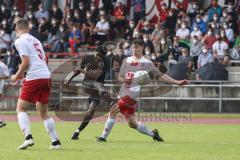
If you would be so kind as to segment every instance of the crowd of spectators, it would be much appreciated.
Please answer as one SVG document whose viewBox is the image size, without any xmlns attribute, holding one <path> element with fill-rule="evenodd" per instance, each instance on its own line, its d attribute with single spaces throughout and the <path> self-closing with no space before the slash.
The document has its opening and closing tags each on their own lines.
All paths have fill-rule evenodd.
<svg viewBox="0 0 240 160">
<path fill-rule="evenodd" d="M 95 0 L 80 0 L 72 4 L 67 4 L 63 12 L 58 6 L 56 1 L 52 1 L 52 5 L 41 3 L 41 0 L 29 0 L 26 11 L 24 12 L 18 9 L 16 5 L 9 6 L 1 2 L 0 15 L 0 52 L 4 57 L 4 63 L 8 66 L 10 75 L 16 72 L 17 67 L 20 62 L 13 45 L 16 35 L 14 29 L 14 22 L 23 17 L 29 20 L 30 33 L 39 39 L 44 45 L 47 52 L 58 53 L 62 52 L 67 53 L 79 52 L 79 48 L 86 46 L 90 46 L 99 45 L 107 41 L 114 41 L 118 42 L 117 49 L 113 50 L 109 49 L 107 53 L 107 58 L 111 58 L 110 66 L 106 79 L 114 79 L 121 65 L 123 59 L 132 54 L 130 49 L 131 41 L 135 39 L 142 39 L 145 45 L 144 56 L 159 65 L 167 67 L 171 63 L 185 63 L 190 72 L 198 69 L 210 62 L 217 61 L 225 65 L 229 64 L 230 59 L 239 59 L 240 39 L 238 27 L 238 15 L 236 11 L 234 1 L 230 1 L 224 6 L 220 6 L 217 0 L 212 0 L 211 8 L 205 9 L 195 0 L 191 0 L 187 9 L 185 9 L 179 4 L 173 10 L 165 2 L 161 2 L 161 10 L 158 16 L 158 20 L 156 23 L 146 20 L 145 12 L 146 8 L 145 4 L 145 0 L 132 0 L 133 13 L 133 17 L 130 19 L 128 0 L 102 0 L 103 4 L 102 8 L 96 6 Z"/>
</svg>

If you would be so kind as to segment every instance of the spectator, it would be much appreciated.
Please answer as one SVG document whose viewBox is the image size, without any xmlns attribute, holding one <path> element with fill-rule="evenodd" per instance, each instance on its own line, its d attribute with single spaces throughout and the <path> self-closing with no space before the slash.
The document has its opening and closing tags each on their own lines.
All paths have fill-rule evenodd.
<svg viewBox="0 0 240 160">
<path fill-rule="evenodd" d="M 53 0 L 41 0 L 41 2 L 43 6 L 44 10 L 49 11 L 50 10 L 52 5 L 53 5 Z"/>
<path fill-rule="evenodd" d="M 35 37 L 41 39 L 41 37 L 40 37 L 36 23 L 35 24 L 33 20 L 30 20 L 29 23 L 30 32 L 29 33 Z"/>
<path fill-rule="evenodd" d="M 124 52 L 122 47 L 124 47 L 121 45 L 125 44 L 123 42 L 119 42 L 117 48 L 114 52 L 114 54 L 111 50 L 108 52 L 106 57 L 107 57 L 110 64 L 109 67 L 109 75 L 108 79 L 113 80 L 118 80 L 118 74 L 123 61 L 127 56 L 124 55 Z"/>
<path fill-rule="evenodd" d="M 192 19 L 193 21 L 193 18 L 194 20 L 197 14 L 197 10 L 198 12 L 199 7 L 196 0 L 191 0 L 191 1 L 188 6 L 187 13 L 191 20 Z"/>
<path fill-rule="evenodd" d="M 4 85 L 4 79 L 7 79 L 9 75 L 8 72 L 7 66 L 2 62 L 0 60 L 0 98 L 2 96 Z"/>
<path fill-rule="evenodd" d="M 144 27 L 141 31 L 142 34 L 146 34 L 151 35 L 153 31 L 153 29 L 152 29 L 149 21 L 145 21 L 144 23 Z"/>
<path fill-rule="evenodd" d="M 25 19 L 28 19 L 29 21 L 33 21 L 35 25 L 36 23 L 37 25 L 37 20 L 35 16 L 33 11 L 29 10 L 31 11 L 28 11 L 25 15 Z"/>
<path fill-rule="evenodd" d="M 225 29 L 226 36 L 229 42 L 230 42 L 230 46 L 232 46 L 233 45 L 235 40 L 234 37 L 234 33 L 232 29 L 230 28 L 229 27 L 227 23 L 224 23 L 223 25 L 224 31 Z"/>
<path fill-rule="evenodd" d="M 159 18 L 158 22 L 163 25 L 165 25 L 166 21 L 167 18 L 169 14 L 166 2 L 162 2 L 161 5 L 161 9 L 159 13 Z"/>
<path fill-rule="evenodd" d="M 120 69 L 121 65 L 119 61 L 115 60 L 114 59 L 113 64 L 110 71 L 110 79 L 114 81 L 118 80 L 118 76 Z"/>
<path fill-rule="evenodd" d="M 182 22 L 181 27 L 181 28 L 177 30 L 176 35 L 177 37 L 178 35 L 179 39 L 184 40 L 188 40 L 190 35 L 190 31 L 187 27 L 186 23 L 184 22 Z"/>
<path fill-rule="evenodd" d="M 113 0 L 102 0 L 103 6 L 103 8 L 107 14 L 112 14 L 113 8 L 114 8 L 113 5 Z"/>
<path fill-rule="evenodd" d="M 215 22 L 218 26 L 219 28 L 220 24 L 219 21 L 220 23 L 219 15 L 217 13 L 214 13 L 213 16 L 213 20 L 209 22 Z"/>
<path fill-rule="evenodd" d="M 208 19 L 208 15 L 205 11 L 204 9 L 200 9 L 199 12 L 199 14 L 204 22 L 208 23 L 209 22 Z"/>
<path fill-rule="evenodd" d="M 211 22 L 211 27 L 213 34 L 214 35 L 218 34 L 220 31 L 218 24 L 215 23 L 217 22 Z"/>
<path fill-rule="evenodd" d="M 182 22 L 183 22 L 181 18 L 177 18 L 177 19 L 176 27 L 174 31 L 175 35 L 177 33 L 175 31 L 179 30 L 181 27 Z"/>
<path fill-rule="evenodd" d="M 0 29 L 0 53 L 4 50 L 6 50 L 10 48 L 11 43 L 11 39 L 9 34 L 7 33 L 6 33 L 5 29 L 1 28 Z"/>
<path fill-rule="evenodd" d="M 68 52 L 69 42 L 68 44 L 69 38 L 69 28 L 65 25 L 62 23 L 59 28 L 59 30 L 57 34 L 61 37 L 60 41 L 56 46 L 56 52 L 58 52 L 58 49 L 60 53 L 63 49 L 66 53 Z"/>
<path fill-rule="evenodd" d="M 178 61 L 179 59 L 179 55 L 180 57 L 182 47 L 179 45 L 179 37 L 175 36 L 173 39 L 173 44 L 171 48 L 172 48 L 172 54 L 174 57 L 174 59 Z"/>
<path fill-rule="evenodd" d="M 158 53 L 155 61 L 157 62 L 161 62 L 159 63 L 164 64 L 165 61 L 167 61 L 170 53 L 170 49 L 165 38 L 161 38 L 160 45 L 160 49 L 156 52 Z"/>
<path fill-rule="evenodd" d="M 228 15 L 227 20 L 227 22 L 229 26 L 229 28 L 233 29 L 234 33 L 238 34 L 239 33 L 238 29 L 238 25 L 237 22 L 239 21 L 234 21 L 232 16 L 230 15 Z"/>
<path fill-rule="evenodd" d="M 230 45 L 230 43 L 227 37 L 226 38 L 226 33 L 224 29 L 221 29 L 220 34 L 224 42 L 225 41 L 228 45 L 229 47 Z"/>
<path fill-rule="evenodd" d="M 8 75 L 10 76 L 16 73 L 16 72 L 18 68 L 18 66 L 20 62 L 20 57 L 16 55 L 13 51 L 14 50 L 10 51 L 12 50 L 7 50 L 7 54 L 5 57 L 4 55 L 3 62 L 8 68 Z"/>
<path fill-rule="evenodd" d="M 79 25 L 78 24 L 74 24 L 71 31 L 70 30 L 69 38 L 68 42 L 71 50 L 71 53 L 76 53 L 78 51 L 78 47 L 81 45 L 82 39 L 81 32 L 79 28 Z"/>
<path fill-rule="evenodd" d="M 5 5 L 3 3 L 1 6 L 0 17 L 0 21 L 2 21 L 2 19 L 10 19 L 11 15 L 11 11 L 7 9 Z"/>
<path fill-rule="evenodd" d="M 201 38 L 203 34 L 201 31 L 200 29 L 199 31 L 199 27 L 195 24 L 194 26 L 193 24 L 193 28 L 191 34 L 191 39 L 195 38 L 193 37 L 196 36 Z"/>
<path fill-rule="evenodd" d="M 67 4 L 65 7 L 64 14 L 64 18 L 67 18 L 68 15 L 70 15 L 70 18 L 72 16 L 74 11 L 71 7 L 70 4 Z"/>
<path fill-rule="evenodd" d="M 224 41 L 220 35 L 218 35 L 216 36 L 217 40 L 213 45 L 212 49 L 213 51 L 213 55 L 214 59 L 219 60 L 221 61 L 227 53 L 229 48 L 228 44 Z"/>
<path fill-rule="evenodd" d="M 222 15 L 222 7 L 218 5 L 218 0 L 212 0 L 212 5 L 208 12 L 208 21 L 212 21 L 213 19 L 214 14 L 216 13 L 218 16 L 219 17 L 223 16 Z"/>
<path fill-rule="evenodd" d="M 6 33 L 10 34 L 12 31 L 12 30 L 7 20 L 8 19 L 3 19 L 1 25 L 0 26 L 4 31 L 5 29 Z"/>
<path fill-rule="evenodd" d="M 57 5 L 53 5 L 51 10 L 50 11 L 50 18 L 53 19 L 53 18 L 57 20 L 58 22 L 62 22 L 61 21 L 63 17 L 63 14 L 61 10 L 61 9 L 58 8 Z"/>
<path fill-rule="evenodd" d="M 144 45 L 145 49 L 147 47 L 149 47 L 152 53 L 154 53 L 154 48 L 153 43 L 150 39 L 148 34 L 144 34 L 143 37 Z"/>
<path fill-rule="evenodd" d="M 186 26 L 190 28 L 191 26 L 191 20 L 186 13 L 186 10 L 184 9 L 180 9 L 180 11 L 178 15 L 178 18 L 182 18 L 180 19 L 185 22 Z"/>
<path fill-rule="evenodd" d="M 165 26 L 167 30 L 170 37 L 174 36 L 175 32 L 176 25 L 177 21 L 177 17 L 178 16 L 174 15 L 174 11 L 170 9 L 168 15 L 166 19 L 166 23 Z"/>
<path fill-rule="evenodd" d="M 130 20 L 129 23 L 125 29 L 125 37 L 124 35 L 125 39 L 130 40 L 134 39 L 133 38 L 133 34 L 135 27 L 135 22 L 132 20 Z"/>
<path fill-rule="evenodd" d="M 39 7 L 39 9 L 35 14 L 36 19 L 39 21 L 43 18 L 45 19 L 49 19 L 49 12 L 48 11 L 44 9 L 42 4 L 40 4 Z"/>
<path fill-rule="evenodd" d="M 97 23 L 99 15 L 99 11 L 97 7 L 96 8 L 95 3 L 91 3 L 90 9 L 91 13 L 91 14 L 93 18 L 94 23 Z"/>
<path fill-rule="evenodd" d="M 229 3 L 228 1 L 228 6 L 226 10 L 227 10 L 228 15 L 231 16 L 233 21 L 236 22 L 238 19 L 238 15 L 234 6 L 234 3 L 230 1 Z"/>
<path fill-rule="evenodd" d="M 203 41 L 203 42 L 205 46 L 208 50 L 212 49 L 213 44 L 217 41 L 216 36 L 213 35 L 213 32 L 211 28 L 210 27 L 206 35 L 204 36 Z"/>
<path fill-rule="evenodd" d="M 201 53 L 203 45 L 199 37 L 198 36 L 194 36 L 191 42 L 190 47 L 190 56 L 193 57 L 194 69 L 198 69 L 197 68 L 198 57 Z"/>
<path fill-rule="evenodd" d="M 50 27 L 50 26 L 46 19 L 45 18 L 41 18 L 40 23 L 38 29 L 39 37 L 40 35 L 40 40 L 43 42 L 47 40 L 48 34 Z"/>
<path fill-rule="evenodd" d="M 86 14 L 86 19 L 84 23 L 83 22 L 82 31 L 82 38 L 84 43 L 88 43 L 91 44 L 93 40 L 93 35 L 94 35 L 93 31 L 95 26 L 95 22 L 93 17 L 91 13 L 91 11 L 87 11 Z"/>
<path fill-rule="evenodd" d="M 142 39 L 142 35 L 138 28 L 135 28 L 133 34 L 133 40 L 138 39 Z"/>
<path fill-rule="evenodd" d="M 144 53 L 144 57 L 150 60 L 152 60 L 152 57 L 151 56 L 155 53 L 152 53 L 150 48 L 149 47 L 145 47 Z"/>
<path fill-rule="evenodd" d="M 81 25 L 85 22 L 86 16 L 86 7 L 84 3 L 82 2 L 80 2 L 79 5 L 79 9 L 75 9 L 74 12 L 74 17 L 76 20 L 76 22 L 74 22 L 74 19 L 73 21 L 74 23 L 80 23 Z"/>
<path fill-rule="evenodd" d="M 122 46 L 118 46 L 116 50 L 113 55 L 112 62 L 117 61 L 118 63 L 119 61 L 120 67 L 123 61 L 126 57 L 124 54 L 124 52 Z M 111 68 L 113 65 L 112 63 Z"/>
<path fill-rule="evenodd" d="M 192 71 L 193 64 L 193 60 L 191 56 L 189 54 L 189 50 L 188 52 L 187 48 L 182 48 L 181 52 L 182 54 L 181 56 L 180 54 L 179 61 L 180 65 L 182 63 L 186 64 L 187 67 L 190 73 L 191 69 Z"/>
<path fill-rule="evenodd" d="M 198 63 L 198 69 L 209 63 L 213 61 L 213 57 L 211 51 L 210 53 L 210 49 L 209 51 L 206 47 L 203 47 L 200 56 L 199 54 Z"/>
<path fill-rule="evenodd" d="M 84 19 L 80 17 L 79 11 L 76 9 L 75 11 L 74 9 L 74 14 L 72 22 L 75 24 L 77 24 L 81 25 L 84 21 Z"/>
<path fill-rule="evenodd" d="M 53 19 L 52 20 L 50 32 L 48 35 L 48 38 L 46 43 L 44 43 L 44 47 L 48 48 L 50 51 L 51 52 L 55 53 L 59 51 L 56 51 L 57 46 L 61 38 L 62 37 L 58 34 L 59 32 L 58 33 L 59 29 L 59 24 L 58 24 L 56 19 L 55 18 Z"/>
<path fill-rule="evenodd" d="M 99 23 L 98 21 L 94 30 L 95 34 L 95 39 L 100 42 L 102 43 L 108 39 L 108 37 L 110 29 L 110 25 L 108 21 L 107 21 L 105 16 L 103 15 L 100 16 L 100 20 Z"/>
<path fill-rule="evenodd" d="M 162 30 L 160 24 L 155 24 L 155 29 L 152 34 L 151 36 L 151 40 L 154 42 L 156 40 L 158 40 L 163 37 L 166 37 L 166 33 L 165 35 L 164 30 Z"/>
<path fill-rule="evenodd" d="M 118 3 L 114 10 L 114 19 L 115 17 L 114 22 L 115 20 L 114 25 L 114 26 L 119 32 L 123 34 L 124 30 L 124 28 L 126 20 L 126 9 L 122 3 L 121 1 L 119 2 Z"/>
<path fill-rule="evenodd" d="M 134 20 L 136 24 L 140 19 L 141 19 L 145 17 L 145 11 L 146 7 L 145 4 L 145 0 L 134 0 L 130 1 L 132 2 L 131 6 L 133 6 L 134 10 Z"/>
<path fill-rule="evenodd" d="M 197 25 L 199 29 L 202 33 L 202 34 L 206 34 L 207 30 L 207 23 L 203 21 L 202 17 L 199 15 L 197 15 L 196 18 L 196 20 L 193 26 L 193 28 L 196 24 Z"/>
<path fill-rule="evenodd" d="M 127 57 L 132 56 L 132 49 L 130 45 L 130 41 L 126 41 L 123 43 L 123 47 L 124 55 Z"/>
<path fill-rule="evenodd" d="M 223 15 L 224 16 L 220 17 L 219 23 L 220 21 L 220 24 L 226 23 L 227 21 L 228 14 L 227 10 L 225 10 L 223 11 Z"/>
</svg>

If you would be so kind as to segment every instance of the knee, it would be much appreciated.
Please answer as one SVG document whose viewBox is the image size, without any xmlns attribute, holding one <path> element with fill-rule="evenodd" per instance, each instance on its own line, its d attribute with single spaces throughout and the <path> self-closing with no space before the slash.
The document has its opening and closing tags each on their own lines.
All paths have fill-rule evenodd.
<svg viewBox="0 0 240 160">
<path fill-rule="evenodd" d="M 26 112 L 26 109 L 22 106 L 18 105 L 16 109 L 17 114 L 18 113 L 22 112 Z"/>
<path fill-rule="evenodd" d="M 95 107 L 90 107 L 88 111 L 87 110 L 87 115 L 91 115 L 95 113 L 96 109 Z"/>
<path fill-rule="evenodd" d="M 109 117 L 114 118 L 116 118 L 116 113 L 112 110 L 110 110 L 109 115 Z"/>
<path fill-rule="evenodd" d="M 48 114 L 46 113 L 48 112 L 40 112 L 40 116 L 42 120 L 45 120 L 49 118 Z"/>
<path fill-rule="evenodd" d="M 128 123 L 130 128 L 135 129 L 137 128 L 136 124 L 130 122 Z"/>
</svg>

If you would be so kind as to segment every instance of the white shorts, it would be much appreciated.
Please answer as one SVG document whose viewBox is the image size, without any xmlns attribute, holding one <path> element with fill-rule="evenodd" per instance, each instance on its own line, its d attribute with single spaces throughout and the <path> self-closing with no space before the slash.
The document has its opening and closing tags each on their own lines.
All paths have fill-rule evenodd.
<svg viewBox="0 0 240 160">
<path fill-rule="evenodd" d="M 0 94 L 4 93 L 3 92 L 3 90 L 5 82 L 4 80 L 0 80 Z"/>
</svg>

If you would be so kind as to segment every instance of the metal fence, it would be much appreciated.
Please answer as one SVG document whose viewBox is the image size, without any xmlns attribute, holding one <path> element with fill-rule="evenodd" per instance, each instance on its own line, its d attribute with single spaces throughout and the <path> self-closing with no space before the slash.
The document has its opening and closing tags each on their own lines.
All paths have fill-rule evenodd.
<svg viewBox="0 0 240 160">
<path fill-rule="evenodd" d="M 224 101 L 240 101 L 240 97 L 223 97 L 223 89 L 224 87 L 233 88 L 240 88 L 240 82 L 236 81 L 191 81 L 191 84 L 189 85 L 183 86 L 188 88 L 191 87 L 206 87 L 217 88 L 218 90 L 219 96 L 214 98 L 206 97 L 177 97 L 167 96 L 147 97 L 141 97 L 137 100 L 177 100 L 182 101 L 180 100 L 189 101 L 218 101 L 218 112 L 221 113 L 222 113 L 223 100 Z M 63 94 L 62 93 L 62 89 L 60 86 L 60 101 L 65 100 L 83 100 L 89 98 L 85 96 L 66 96 Z M 144 85 L 147 87 L 152 87 L 157 86 L 155 87 L 166 86 L 172 86 L 177 87 L 176 85 L 160 84 L 156 85 L 152 84 L 154 85 L 149 84 L 151 85 Z M 106 83 L 105 86 L 108 87 L 113 87 L 113 84 L 111 83 Z M 76 83 L 75 86 L 83 86 L 79 83 Z M 141 105 L 139 105 L 138 110 L 139 112 L 141 109 Z"/>
</svg>

